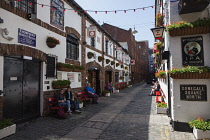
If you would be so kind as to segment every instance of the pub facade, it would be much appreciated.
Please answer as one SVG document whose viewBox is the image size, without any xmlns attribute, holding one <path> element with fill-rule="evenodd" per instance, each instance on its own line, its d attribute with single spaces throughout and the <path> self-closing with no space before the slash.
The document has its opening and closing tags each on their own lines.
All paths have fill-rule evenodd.
<svg viewBox="0 0 210 140">
<path fill-rule="evenodd" d="M 168 116 L 170 117 L 172 126 L 174 130 L 179 131 L 185 131 L 192 132 L 192 129 L 189 127 L 188 122 L 199 117 L 206 119 L 210 119 L 209 109 L 210 111 L 210 81 L 208 73 L 203 72 L 203 68 L 208 68 L 210 65 L 209 56 L 208 52 L 210 51 L 209 45 L 210 39 L 209 35 L 210 31 L 208 28 L 203 30 L 200 27 L 196 32 L 195 30 L 195 23 L 199 21 L 199 19 L 209 19 L 209 7 L 208 9 L 209 2 L 205 1 L 195 1 L 179 0 L 175 1 L 161 0 L 156 0 L 156 26 L 165 26 L 165 30 L 163 34 L 163 39 L 156 39 L 156 41 L 162 43 L 162 46 L 158 49 L 155 47 L 154 53 L 156 54 L 155 61 L 156 72 L 162 71 L 166 71 L 166 77 L 159 77 L 158 80 L 165 95 L 164 99 L 168 106 Z M 186 23 L 192 23 L 194 26 L 186 28 L 184 27 L 177 29 L 172 29 L 173 26 L 179 26 Z M 194 70 L 201 67 L 201 71 L 197 73 Z M 181 72 L 175 72 L 181 69 L 184 70 Z"/>
<path fill-rule="evenodd" d="M 88 82 L 95 88 L 97 93 L 100 95 L 104 89 L 106 82 L 112 82 L 113 84 L 124 83 L 129 83 L 130 79 L 130 57 L 126 50 L 115 40 L 88 14 L 77 3 L 72 0 L 49 0 L 45 1 L 39 0 L 34 1 L 28 0 L 19 0 L 15 1 L 5 0 L 1 0 L 0 5 L 0 77 L 2 77 L 0 81 L 0 119 L 5 118 L 11 118 L 16 122 L 21 122 L 41 116 L 47 115 L 49 112 L 48 98 L 52 97 L 59 92 L 59 82 L 67 82 L 66 86 L 71 86 L 74 93 L 83 91 Z"/>
</svg>

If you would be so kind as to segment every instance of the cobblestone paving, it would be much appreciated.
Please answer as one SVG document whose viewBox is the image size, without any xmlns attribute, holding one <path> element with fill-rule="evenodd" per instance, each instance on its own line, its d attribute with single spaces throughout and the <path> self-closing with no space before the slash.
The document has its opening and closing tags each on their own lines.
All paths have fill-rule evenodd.
<svg viewBox="0 0 210 140">
<path fill-rule="evenodd" d="M 26 123 L 17 125 L 17 132 L 13 135 L 6 138 L 3 140 L 71 140 L 195 140 L 192 133 L 177 132 L 173 131 L 169 123 L 169 119 L 166 115 L 162 115 L 156 114 L 155 103 L 155 97 L 149 96 L 148 95 L 150 91 L 150 85 L 143 84 L 139 84 L 121 91 L 120 93 L 114 94 L 109 97 L 100 97 L 98 105 L 89 104 L 84 108 L 82 110 L 82 114 L 77 114 L 64 120 L 60 120 L 56 118 L 50 117 L 41 117 L 31 122 Z"/>
</svg>

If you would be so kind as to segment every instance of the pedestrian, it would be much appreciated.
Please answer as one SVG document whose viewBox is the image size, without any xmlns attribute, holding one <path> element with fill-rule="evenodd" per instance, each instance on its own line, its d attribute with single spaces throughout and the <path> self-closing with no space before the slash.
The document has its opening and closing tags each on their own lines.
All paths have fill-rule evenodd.
<svg viewBox="0 0 210 140">
<path fill-rule="evenodd" d="M 160 87 L 161 89 L 159 82 L 160 81 L 156 81 L 155 91 L 155 95 L 158 96 L 162 95 L 160 93 Z"/>
<path fill-rule="evenodd" d="M 153 85 L 150 87 L 152 88 L 150 94 L 151 96 L 155 95 L 154 90 L 155 92 L 156 84 L 155 82 L 152 82 Z"/>
<path fill-rule="evenodd" d="M 61 106 L 67 107 L 68 109 L 68 111 L 67 112 L 71 114 L 72 112 L 70 108 L 71 106 L 70 107 L 70 102 L 68 99 L 67 101 L 64 93 L 64 89 L 61 89 L 59 93 L 58 95 L 57 93 L 57 97 L 56 97 L 58 105 Z"/>
<path fill-rule="evenodd" d="M 106 90 L 110 91 L 111 95 L 113 93 L 113 89 L 112 82 L 109 83 L 108 81 L 105 87 Z"/>
<path fill-rule="evenodd" d="M 85 89 L 87 93 L 87 96 L 90 98 L 92 98 L 92 103 L 94 104 L 98 104 L 98 97 L 99 97 L 95 92 L 93 88 L 92 88 L 90 83 L 88 83 Z"/>
<path fill-rule="evenodd" d="M 71 87 L 69 86 L 65 92 L 65 96 L 67 101 L 70 101 L 71 104 L 73 104 L 73 108 L 75 111 L 76 112 L 81 113 L 81 111 L 79 109 L 79 103 L 76 99 L 75 101 L 75 98 L 72 93 L 71 91 Z"/>
</svg>

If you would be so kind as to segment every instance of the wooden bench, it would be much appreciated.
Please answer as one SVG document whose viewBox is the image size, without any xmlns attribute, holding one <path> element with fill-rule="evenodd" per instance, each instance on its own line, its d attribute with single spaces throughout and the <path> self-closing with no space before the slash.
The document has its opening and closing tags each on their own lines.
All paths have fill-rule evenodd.
<svg viewBox="0 0 210 140">
<path fill-rule="evenodd" d="M 52 97 L 48 99 L 48 101 L 50 109 L 50 114 L 48 115 L 52 116 L 56 116 L 57 118 L 57 113 L 60 108 L 64 108 L 65 107 L 61 107 L 57 105 L 57 102 L 55 97 Z"/>
<path fill-rule="evenodd" d="M 126 82 L 121 82 L 123 83 L 119 83 L 115 84 L 115 88 L 121 89 L 120 90 L 125 88 L 127 86 Z"/>
<path fill-rule="evenodd" d="M 93 98 L 89 98 L 86 93 L 85 91 L 81 92 L 80 92 L 75 95 L 77 95 L 77 99 L 83 101 L 84 103 L 84 107 L 87 100 L 88 101 L 89 101 Z"/>
</svg>

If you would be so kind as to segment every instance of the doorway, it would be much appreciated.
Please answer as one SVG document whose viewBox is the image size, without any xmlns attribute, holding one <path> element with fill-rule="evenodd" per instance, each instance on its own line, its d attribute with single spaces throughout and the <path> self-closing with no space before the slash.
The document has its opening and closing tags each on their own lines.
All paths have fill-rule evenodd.
<svg viewBox="0 0 210 140">
<path fill-rule="evenodd" d="M 105 83 L 109 82 L 109 84 L 112 80 L 112 71 L 106 71 L 105 74 Z"/>
<path fill-rule="evenodd" d="M 92 84 L 91 85 L 94 89 L 96 93 L 100 96 L 101 96 L 100 81 L 99 71 L 100 72 L 98 69 L 94 69 L 92 70 L 88 70 L 88 82 Z"/>
<path fill-rule="evenodd" d="M 10 118 L 14 120 L 14 122 L 18 123 L 19 122 L 23 122 L 31 119 L 40 116 L 40 65 L 40 61 L 36 60 L 25 60 L 20 57 L 5 57 L 4 60 L 4 70 L 3 89 L 4 93 L 3 116 L 5 118 Z"/>
</svg>

